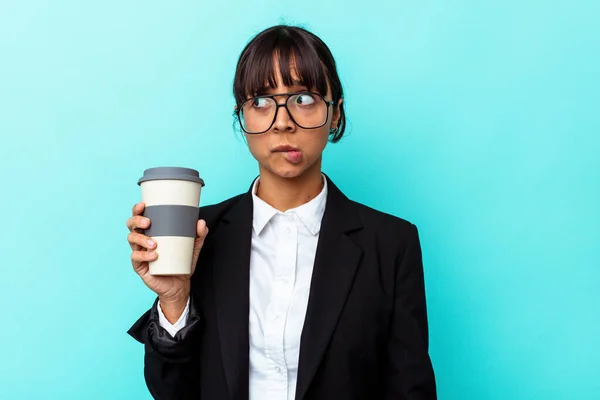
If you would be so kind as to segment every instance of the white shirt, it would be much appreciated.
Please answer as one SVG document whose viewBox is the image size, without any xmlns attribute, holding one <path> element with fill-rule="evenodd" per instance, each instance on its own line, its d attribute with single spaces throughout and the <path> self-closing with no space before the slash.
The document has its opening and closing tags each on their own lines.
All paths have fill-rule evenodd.
<svg viewBox="0 0 600 400">
<path fill-rule="evenodd" d="M 327 181 L 323 176 L 324 186 L 319 195 L 307 203 L 285 212 L 278 211 L 256 196 L 259 179 L 255 181 L 252 189 L 253 211 L 253 228 L 250 263 L 249 364 L 249 400 L 293 400 L 295 395 L 301 334 L 305 318 L 318 239 L 327 196 Z M 176 324 L 170 324 L 158 306 L 160 324 L 173 336 L 185 325 L 189 309 L 189 304 Z"/>
</svg>

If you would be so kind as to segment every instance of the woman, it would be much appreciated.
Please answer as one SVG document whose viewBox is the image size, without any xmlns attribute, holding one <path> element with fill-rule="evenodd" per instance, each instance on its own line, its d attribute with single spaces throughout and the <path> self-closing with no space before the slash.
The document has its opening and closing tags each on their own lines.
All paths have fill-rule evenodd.
<svg viewBox="0 0 600 400">
<path fill-rule="evenodd" d="M 322 154 L 328 141 L 337 142 L 344 135 L 345 121 L 342 89 L 334 60 L 327 46 L 316 36 L 298 27 L 276 26 L 259 33 L 242 51 L 235 74 L 236 116 L 259 168 L 259 175 L 248 192 L 215 205 L 200 208 L 192 277 L 150 276 L 147 263 L 158 258 L 156 244 L 141 232 L 151 223 L 142 216 L 144 204 L 134 205 L 133 216 L 127 220 L 134 269 L 158 297 L 152 308 L 136 322 L 128 333 L 145 345 L 145 377 L 149 390 L 156 399 L 251 400 L 408 399 L 436 399 L 434 374 L 428 354 L 428 333 L 421 252 L 416 226 L 406 221 L 374 210 L 346 198 L 333 182 L 321 172 Z"/>
</svg>

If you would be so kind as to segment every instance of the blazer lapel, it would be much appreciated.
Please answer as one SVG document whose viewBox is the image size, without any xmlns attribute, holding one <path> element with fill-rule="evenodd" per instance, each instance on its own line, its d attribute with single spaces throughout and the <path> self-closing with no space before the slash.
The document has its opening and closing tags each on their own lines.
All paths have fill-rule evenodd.
<svg viewBox="0 0 600 400">
<path fill-rule="evenodd" d="M 362 224 L 355 212 L 351 207 L 351 203 L 335 185 L 328 178 L 328 193 L 326 207 L 321 226 L 312 278 L 307 312 L 301 337 L 296 395 L 296 400 L 302 400 L 306 393 L 325 352 L 334 331 L 352 285 L 356 271 L 362 255 L 362 251 L 350 238 L 348 234 L 361 228 Z"/>
<path fill-rule="evenodd" d="M 248 324 L 249 312 L 249 269 L 251 248 L 253 208 L 251 195 L 249 191 L 222 218 L 222 226 L 214 233 L 219 236 L 213 240 L 215 244 L 212 261 L 214 294 L 218 329 L 224 370 L 229 390 L 231 400 L 248 400 L 249 378 L 249 328 Z"/>
</svg>

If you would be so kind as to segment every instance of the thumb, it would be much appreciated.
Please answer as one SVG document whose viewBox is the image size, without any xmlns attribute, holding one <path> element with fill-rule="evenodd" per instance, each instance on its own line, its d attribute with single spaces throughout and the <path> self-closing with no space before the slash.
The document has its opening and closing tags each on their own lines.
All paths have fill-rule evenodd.
<svg viewBox="0 0 600 400">
<path fill-rule="evenodd" d="M 208 231 L 209 231 L 205 221 L 201 219 L 202 220 L 199 220 L 197 224 L 196 237 L 194 244 L 194 253 L 199 252 L 203 245 L 207 235 L 208 235 Z"/>
<path fill-rule="evenodd" d="M 200 252 L 204 244 L 206 237 L 208 233 L 208 228 L 204 220 L 199 220 L 197 224 L 197 228 L 196 237 L 194 243 L 193 255 L 192 262 L 192 275 L 195 271 L 198 260 Z"/>
</svg>

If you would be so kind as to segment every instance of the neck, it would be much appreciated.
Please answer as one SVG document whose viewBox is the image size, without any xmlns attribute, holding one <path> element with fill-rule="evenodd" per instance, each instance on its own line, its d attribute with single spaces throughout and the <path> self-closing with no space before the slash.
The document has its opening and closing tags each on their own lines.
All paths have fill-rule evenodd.
<svg viewBox="0 0 600 400">
<path fill-rule="evenodd" d="M 260 179 L 256 195 L 274 208 L 282 212 L 299 206 L 308 202 L 316 197 L 323 190 L 323 179 L 320 169 L 320 163 L 316 163 L 316 168 L 312 168 L 300 176 L 293 178 L 284 178 L 276 175 L 261 168 L 260 175 Z"/>
</svg>

